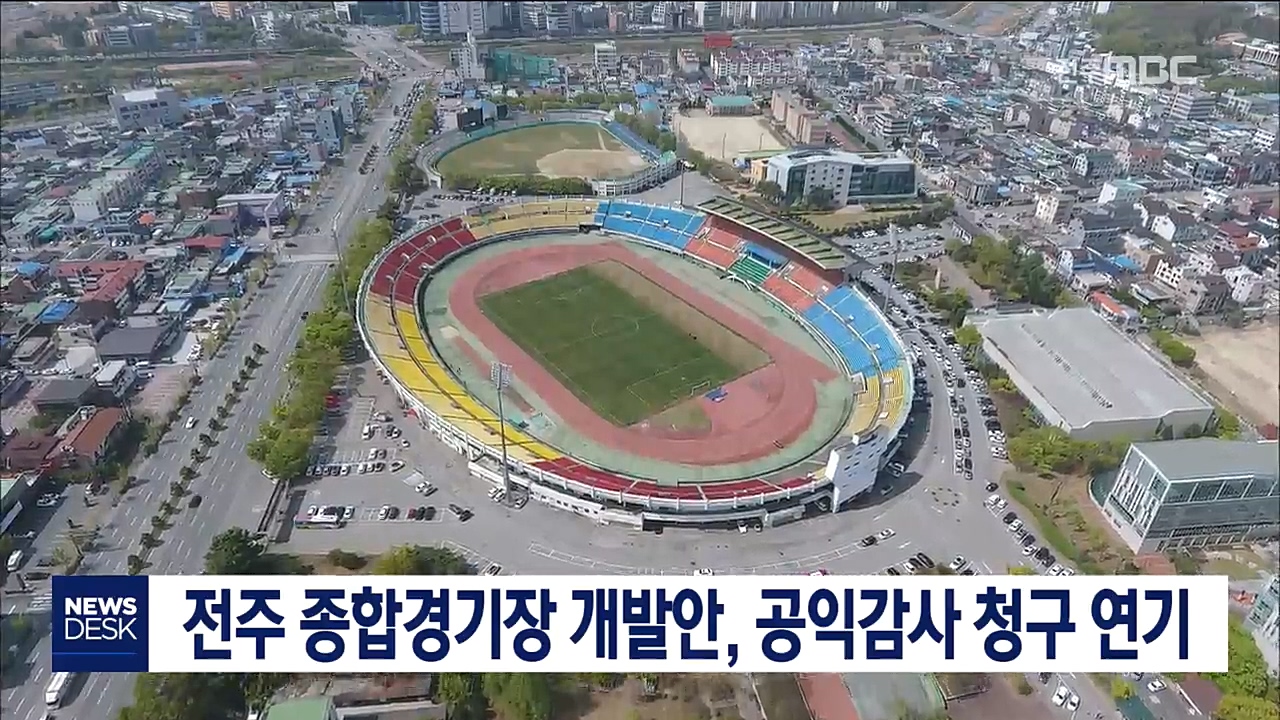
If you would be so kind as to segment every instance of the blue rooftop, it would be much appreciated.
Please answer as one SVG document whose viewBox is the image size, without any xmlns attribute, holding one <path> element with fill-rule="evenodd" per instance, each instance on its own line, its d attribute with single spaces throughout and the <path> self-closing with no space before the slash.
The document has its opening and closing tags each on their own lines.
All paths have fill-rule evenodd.
<svg viewBox="0 0 1280 720">
<path fill-rule="evenodd" d="M 40 313 L 38 321 L 42 324 L 58 324 L 65 320 L 76 308 L 76 302 L 68 300 L 62 300 L 49 305 Z"/>
<path fill-rule="evenodd" d="M 39 274 L 47 268 L 47 265 L 32 261 L 27 261 L 18 264 L 15 269 L 18 274 L 24 277 L 33 277 Z"/>
</svg>

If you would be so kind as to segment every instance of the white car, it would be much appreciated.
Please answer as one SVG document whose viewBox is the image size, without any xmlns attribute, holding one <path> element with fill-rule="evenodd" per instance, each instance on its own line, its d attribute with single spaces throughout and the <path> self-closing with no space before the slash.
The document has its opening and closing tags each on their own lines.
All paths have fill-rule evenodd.
<svg viewBox="0 0 1280 720">
<path fill-rule="evenodd" d="M 957 572 L 964 568 L 967 564 L 967 560 L 962 556 L 956 556 L 948 566 L 951 571 Z"/>
<path fill-rule="evenodd" d="M 185 429 L 191 429 L 195 427 L 197 423 L 197 419 L 192 416 L 187 419 L 185 423 Z"/>
<path fill-rule="evenodd" d="M 880 540 L 886 540 L 895 536 L 895 531 L 892 529 L 887 528 L 877 533 L 876 537 Z"/>
<path fill-rule="evenodd" d="M 1012 533 L 1016 533 L 1022 528 L 1023 524 L 1020 519 L 1015 519 L 1008 525 L 1008 532 Z"/>
<path fill-rule="evenodd" d="M 343 507 L 342 516 L 343 521 L 353 519 L 355 512 L 355 506 L 350 505 Z"/>
<path fill-rule="evenodd" d="M 40 497 L 36 503 L 36 507 L 41 508 L 49 508 L 58 505 L 60 497 Z"/>
<path fill-rule="evenodd" d="M 1167 687 L 1163 681 L 1159 679 L 1155 679 L 1150 682 L 1146 686 L 1149 692 L 1154 693 L 1159 692 Z"/>
<path fill-rule="evenodd" d="M 401 448 L 409 448 L 410 446 L 410 441 L 407 439 L 402 439 L 399 444 Z"/>
<path fill-rule="evenodd" d="M 1002 498 L 999 494 L 993 494 L 988 497 L 984 504 L 990 507 L 994 507 Z"/>
<path fill-rule="evenodd" d="M 1074 713 L 1079 707 L 1080 703 L 1080 699 L 1078 695 L 1073 694 L 1066 700 L 1066 709 L 1069 711 Z"/>
<path fill-rule="evenodd" d="M 1065 566 L 1060 574 L 1061 577 L 1067 577 L 1072 576 L 1076 574 L 1074 569 Z"/>
<path fill-rule="evenodd" d="M 1064 569 L 1062 565 L 1054 563 L 1047 573 L 1051 576 L 1060 576 Z"/>
<path fill-rule="evenodd" d="M 715 574 L 713 570 L 708 568 L 699 568 L 694 571 L 694 576 L 712 576 Z"/>
<path fill-rule="evenodd" d="M 1070 693 L 1069 689 L 1064 685 L 1060 685 L 1055 692 L 1052 698 L 1052 702 L 1054 706 L 1060 707 L 1064 705 Z"/>
<path fill-rule="evenodd" d="M 314 517 L 319 511 L 318 505 L 312 505 L 308 507 L 306 515 L 309 517 Z"/>
<path fill-rule="evenodd" d="M 390 467 L 390 472 L 395 472 L 401 469 L 405 466 L 404 462 L 400 460 L 396 460 L 391 462 Z"/>
</svg>

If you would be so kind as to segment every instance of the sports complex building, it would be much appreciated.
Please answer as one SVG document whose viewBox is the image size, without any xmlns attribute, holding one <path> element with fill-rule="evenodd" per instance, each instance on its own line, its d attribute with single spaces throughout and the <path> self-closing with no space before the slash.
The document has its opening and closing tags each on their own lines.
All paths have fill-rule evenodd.
<svg viewBox="0 0 1280 720">
<path fill-rule="evenodd" d="M 497 409 L 502 408 L 510 483 L 527 489 L 530 498 L 604 522 L 638 527 L 756 522 L 774 526 L 813 511 L 831 510 L 872 488 L 883 464 L 895 452 L 912 404 L 913 376 L 901 343 L 874 305 L 846 284 L 850 257 L 811 234 L 723 197 L 680 210 L 620 200 L 562 199 L 483 207 L 402 236 L 376 258 L 360 284 L 358 324 L 363 340 L 410 415 L 468 461 L 472 476 L 502 485 L 503 434 Z"/>
<path fill-rule="evenodd" d="M 593 110 L 565 110 L 540 113 L 519 113 L 510 118 L 473 131 L 456 131 L 443 133 L 432 141 L 418 158 L 432 186 L 441 187 L 445 183 L 440 161 L 464 148 L 508 134 L 514 139 L 519 131 L 556 125 L 572 130 L 576 125 L 598 128 L 622 145 L 620 150 L 612 150 L 605 147 L 562 150 L 576 155 L 565 173 L 540 168 L 528 174 L 583 177 L 588 180 L 596 196 L 613 197 L 637 193 L 655 186 L 673 177 L 679 172 L 680 162 L 674 153 L 660 151 L 620 122 L 613 121 L 613 113 Z M 622 152 L 635 156 L 634 166 L 593 170 L 591 166 L 594 154 L 597 160 L 608 160 L 607 155 L 616 155 Z"/>
</svg>

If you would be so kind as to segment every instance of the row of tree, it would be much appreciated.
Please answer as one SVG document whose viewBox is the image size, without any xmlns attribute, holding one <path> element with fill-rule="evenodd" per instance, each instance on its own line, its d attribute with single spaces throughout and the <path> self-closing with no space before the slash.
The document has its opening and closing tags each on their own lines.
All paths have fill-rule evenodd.
<svg viewBox="0 0 1280 720">
<path fill-rule="evenodd" d="M 567 99 L 559 96 L 536 95 L 526 95 L 519 98 L 515 104 L 528 112 L 535 113 L 558 110 L 587 109 L 612 110 L 622 105 L 635 104 L 636 96 L 630 93 L 606 93 L 584 92 Z"/>
<path fill-rule="evenodd" d="M 1161 329 L 1155 329 L 1150 332 L 1150 337 L 1158 349 L 1175 365 L 1182 367 L 1189 367 L 1194 366 L 1197 355 L 1195 349 L 1178 339 L 1169 331 Z"/>
<path fill-rule="evenodd" d="M 443 177 L 444 183 L 448 188 L 458 190 L 476 190 L 498 194 L 511 194 L 523 196 L 572 195 L 592 195 L 593 191 L 590 182 L 582 178 L 570 177 L 558 177 L 554 178 L 541 175 L 509 175 L 477 176 L 465 174 L 453 174 Z"/>
<path fill-rule="evenodd" d="M 408 137 L 414 147 L 423 143 L 438 129 L 437 118 L 437 110 L 434 100 L 430 98 L 424 98 L 413 110 L 410 117 Z"/>
<path fill-rule="evenodd" d="M 274 477 L 284 481 L 301 475 L 308 462 L 312 440 L 325 411 L 325 397 L 330 394 L 338 370 L 342 363 L 342 352 L 354 339 L 355 324 L 352 312 L 355 302 L 355 295 L 364 272 L 377 254 L 390 243 L 393 236 L 392 223 L 376 217 L 360 223 L 343 253 L 343 259 L 330 279 L 323 308 L 311 313 L 304 322 L 300 340 L 286 368 L 290 379 L 286 395 L 273 405 L 270 417 L 260 425 L 258 435 L 247 447 L 248 456 L 258 462 Z"/>
<path fill-rule="evenodd" d="M 1002 299 L 1013 302 L 1024 302 L 1047 308 L 1055 308 L 1066 303 L 1063 283 L 1047 270 L 1038 253 L 1024 251 L 1024 247 L 1017 241 L 1007 242 L 982 235 L 967 243 L 952 239 L 946 245 L 946 252 L 957 262 L 964 266 L 972 280 L 980 286 L 993 292 Z"/>
</svg>

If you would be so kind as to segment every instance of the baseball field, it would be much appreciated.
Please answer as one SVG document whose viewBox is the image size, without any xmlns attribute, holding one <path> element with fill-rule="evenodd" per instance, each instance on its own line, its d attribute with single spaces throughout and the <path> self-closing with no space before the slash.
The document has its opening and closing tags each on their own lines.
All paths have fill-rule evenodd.
<svg viewBox="0 0 1280 720">
<path fill-rule="evenodd" d="M 438 169 L 445 175 L 541 175 L 549 177 L 580 177 L 590 179 L 612 177 L 636 171 L 646 165 L 643 158 L 597 124 L 589 123 L 548 123 L 520 127 L 484 137 L 450 151 L 438 160 Z"/>
<path fill-rule="evenodd" d="M 478 298 L 484 315 L 595 413 L 617 426 L 631 426 L 701 393 L 705 394 L 772 361 L 768 354 L 622 263 L 603 260 Z"/>
</svg>

